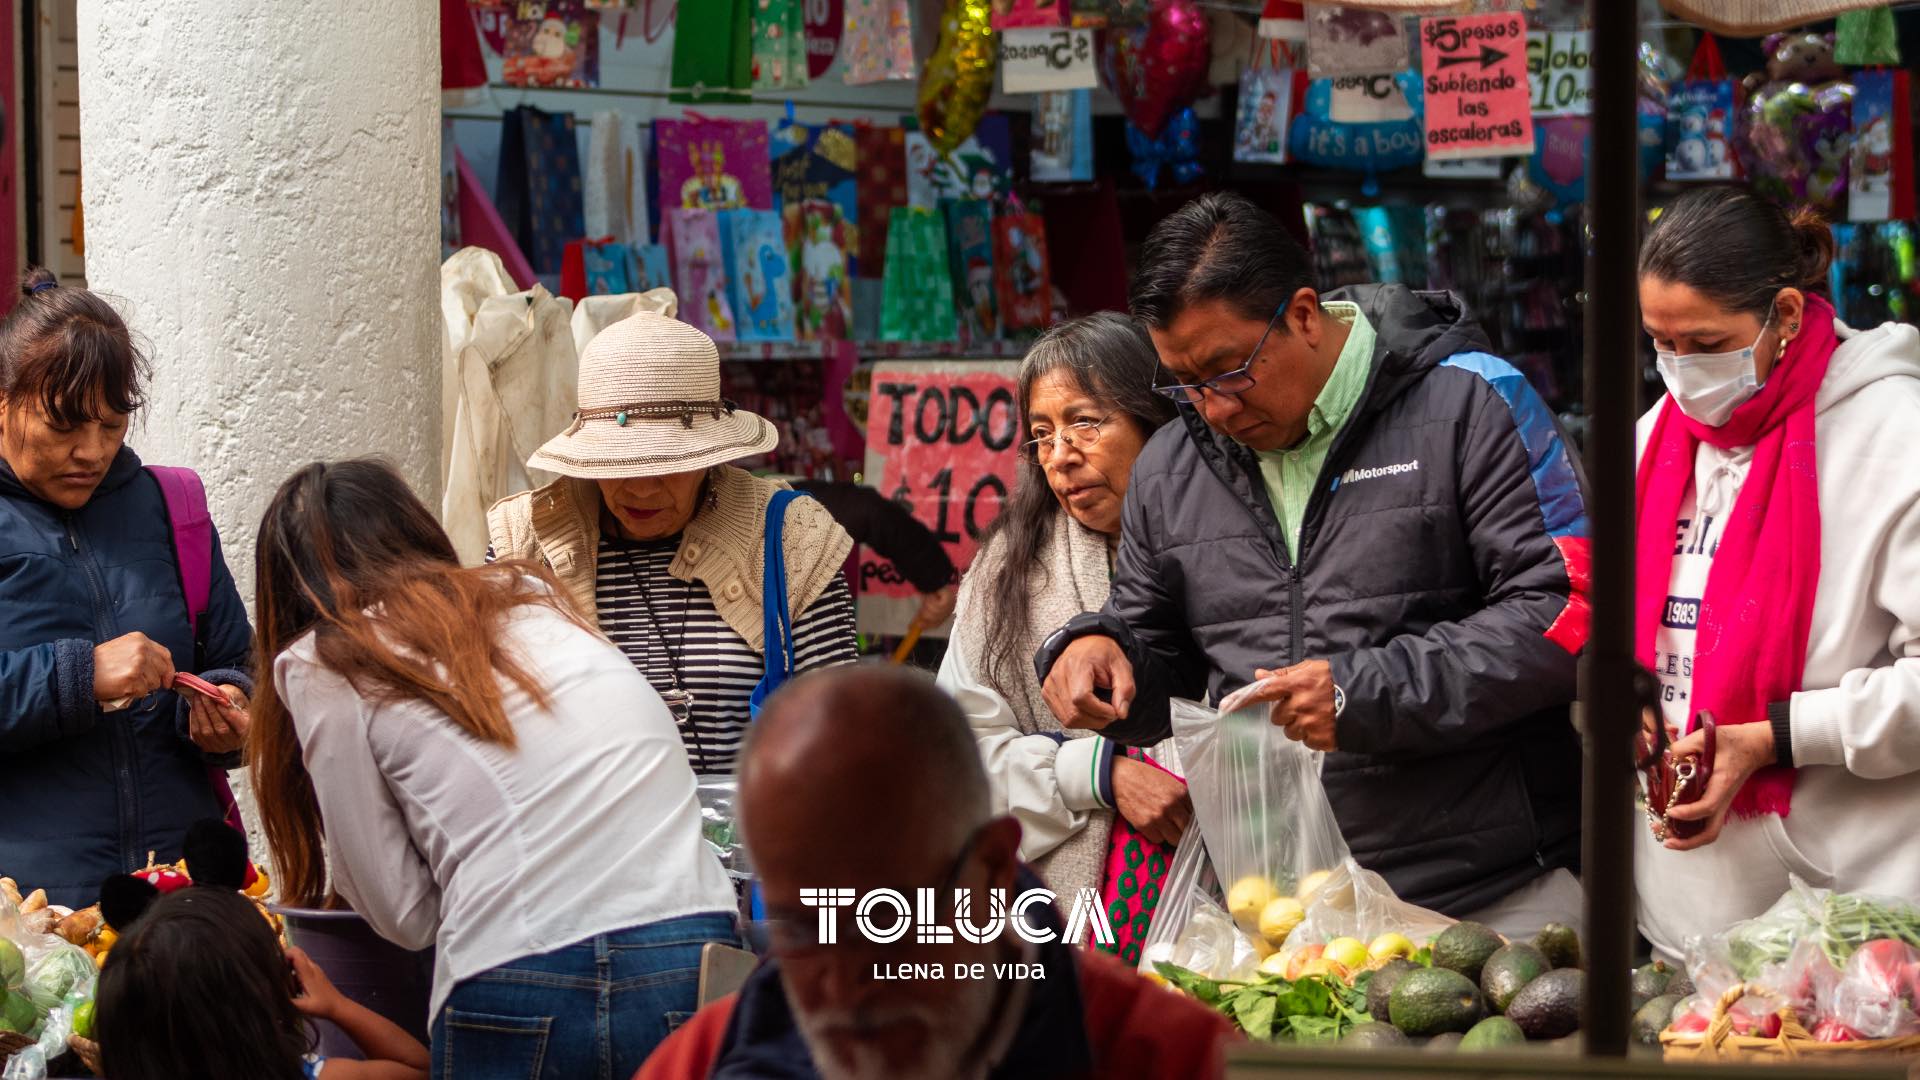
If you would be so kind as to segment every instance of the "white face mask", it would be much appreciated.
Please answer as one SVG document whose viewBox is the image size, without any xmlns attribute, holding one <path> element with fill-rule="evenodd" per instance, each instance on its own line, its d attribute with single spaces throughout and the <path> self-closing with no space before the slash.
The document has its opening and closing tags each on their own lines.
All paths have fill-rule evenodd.
<svg viewBox="0 0 1920 1080">
<path fill-rule="evenodd" d="M 1736 408 L 1754 396 L 1760 388 L 1754 360 L 1757 347 L 1771 322 L 1771 315 L 1753 344 L 1741 350 L 1711 354 L 1699 353 L 1679 356 L 1669 351 L 1657 351 L 1657 366 L 1664 383 L 1679 409 L 1695 421 L 1710 427 L 1718 427 L 1726 423 Z"/>
</svg>

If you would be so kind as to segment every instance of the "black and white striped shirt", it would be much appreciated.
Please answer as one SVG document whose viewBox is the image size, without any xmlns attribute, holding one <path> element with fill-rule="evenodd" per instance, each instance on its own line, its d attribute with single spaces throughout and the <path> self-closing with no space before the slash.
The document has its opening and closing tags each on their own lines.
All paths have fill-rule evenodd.
<svg viewBox="0 0 1920 1080">
<path fill-rule="evenodd" d="M 599 626 L 662 695 L 677 687 L 692 694 L 691 723 L 679 728 L 695 773 L 730 774 L 750 720 L 749 699 L 765 672 L 765 659 L 721 618 L 704 583 L 679 581 L 667 572 L 680 546 L 680 538 L 641 542 L 603 536 L 599 548 L 595 590 Z M 796 664 L 799 671 L 858 659 L 853 599 L 843 576 L 838 578 L 796 621 L 794 628 Z"/>
</svg>

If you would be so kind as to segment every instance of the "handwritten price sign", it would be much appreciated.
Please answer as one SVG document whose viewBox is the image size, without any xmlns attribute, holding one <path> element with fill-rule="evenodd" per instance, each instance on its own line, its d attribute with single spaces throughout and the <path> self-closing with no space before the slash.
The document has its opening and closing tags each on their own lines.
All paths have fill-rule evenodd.
<svg viewBox="0 0 1920 1080">
<path fill-rule="evenodd" d="M 1430 17 L 1421 21 L 1426 147 L 1427 157 L 1437 161 L 1530 154 L 1535 144 L 1530 112 L 1532 103 L 1527 62 L 1528 38 L 1524 18 L 1516 13 L 1458 17 Z"/>
<path fill-rule="evenodd" d="M 1088 29 L 1035 29 L 1007 29 L 1000 33 L 1000 64 L 1003 75 L 1003 91 L 1008 94 L 1093 89 L 1097 84 L 1092 31 Z"/>
<path fill-rule="evenodd" d="M 1528 34 L 1527 64 L 1532 83 L 1532 113 L 1537 116 L 1589 114 L 1591 93 L 1590 31 L 1534 30 Z"/>
<path fill-rule="evenodd" d="M 907 507 L 945 546 L 956 568 L 963 572 L 973 560 L 981 536 L 998 515 L 1016 480 L 1020 437 L 1016 393 L 1017 362 L 924 361 L 888 361 L 874 368 L 868 418 L 866 478 L 884 495 Z M 860 598 L 857 622 L 864 633 L 903 634 L 918 606 L 917 594 L 892 564 L 864 548 L 859 555 Z"/>
</svg>

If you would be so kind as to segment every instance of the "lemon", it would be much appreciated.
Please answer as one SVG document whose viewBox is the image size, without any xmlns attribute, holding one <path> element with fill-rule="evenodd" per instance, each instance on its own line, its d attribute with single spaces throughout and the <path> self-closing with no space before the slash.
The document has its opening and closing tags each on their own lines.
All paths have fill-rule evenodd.
<svg viewBox="0 0 1920 1080">
<path fill-rule="evenodd" d="M 1258 969 L 1260 974 L 1274 976 L 1285 976 L 1287 967 L 1291 957 L 1275 953 L 1265 958 L 1260 964 Z"/>
<path fill-rule="evenodd" d="M 1257 931 L 1262 910 L 1278 895 L 1278 891 L 1271 881 L 1257 875 L 1248 875 L 1235 883 L 1228 892 L 1228 911 L 1242 928 L 1251 931 Z"/>
<path fill-rule="evenodd" d="M 1328 943 L 1323 955 L 1327 960 L 1349 970 L 1364 967 L 1368 958 L 1368 950 L 1365 944 L 1352 937 L 1339 937 Z"/>
<path fill-rule="evenodd" d="M 1253 934 L 1248 937 L 1257 956 L 1263 961 L 1277 951 L 1276 947 L 1260 934 Z"/>
<path fill-rule="evenodd" d="M 1302 904 L 1310 906 L 1315 897 L 1319 893 L 1331 876 L 1331 871 L 1322 870 L 1314 872 L 1303 878 L 1296 893 L 1297 897 Z"/>
<path fill-rule="evenodd" d="M 1258 925 L 1259 933 L 1269 942 L 1276 947 L 1283 944 L 1291 933 L 1305 918 L 1305 908 L 1295 897 L 1281 896 L 1272 900 L 1261 909 Z"/>
<path fill-rule="evenodd" d="M 1414 943 L 1404 935 L 1390 932 L 1380 935 L 1368 946 L 1367 953 L 1371 960 L 1382 961 L 1397 957 L 1410 958 L 1416 950 Z"/>
</svg>

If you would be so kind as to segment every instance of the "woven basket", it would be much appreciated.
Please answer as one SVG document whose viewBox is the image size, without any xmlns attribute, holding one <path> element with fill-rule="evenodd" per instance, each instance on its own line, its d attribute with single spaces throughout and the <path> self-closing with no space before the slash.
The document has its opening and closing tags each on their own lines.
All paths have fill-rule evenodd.
<svg viewBox="0 0 1920 1080">
<path fill-rule="evenodd" d="M 1805 1029 L 1792 1009 L 1782 1006 L 1778 1011 L 1782 1027 L 1779 1035 L 1771 1039 L 1734 1034 L 1728 1011 L 1749 991 L 1744 984 L 1735 984 L 1717 1001 L 1713 1016 L 1705 1033 L 1678 1033 L 1668 1028 L 1659 1035 L 1665 1059 L 1683 1061 L 1809 1061 L 1839 1064 L 1865 1056 L 1908 1058 L 1920 1057 L 1920 1036 L 1845 1042 L 1822 1042 L 1814 1039 Z"/>
</svg>

